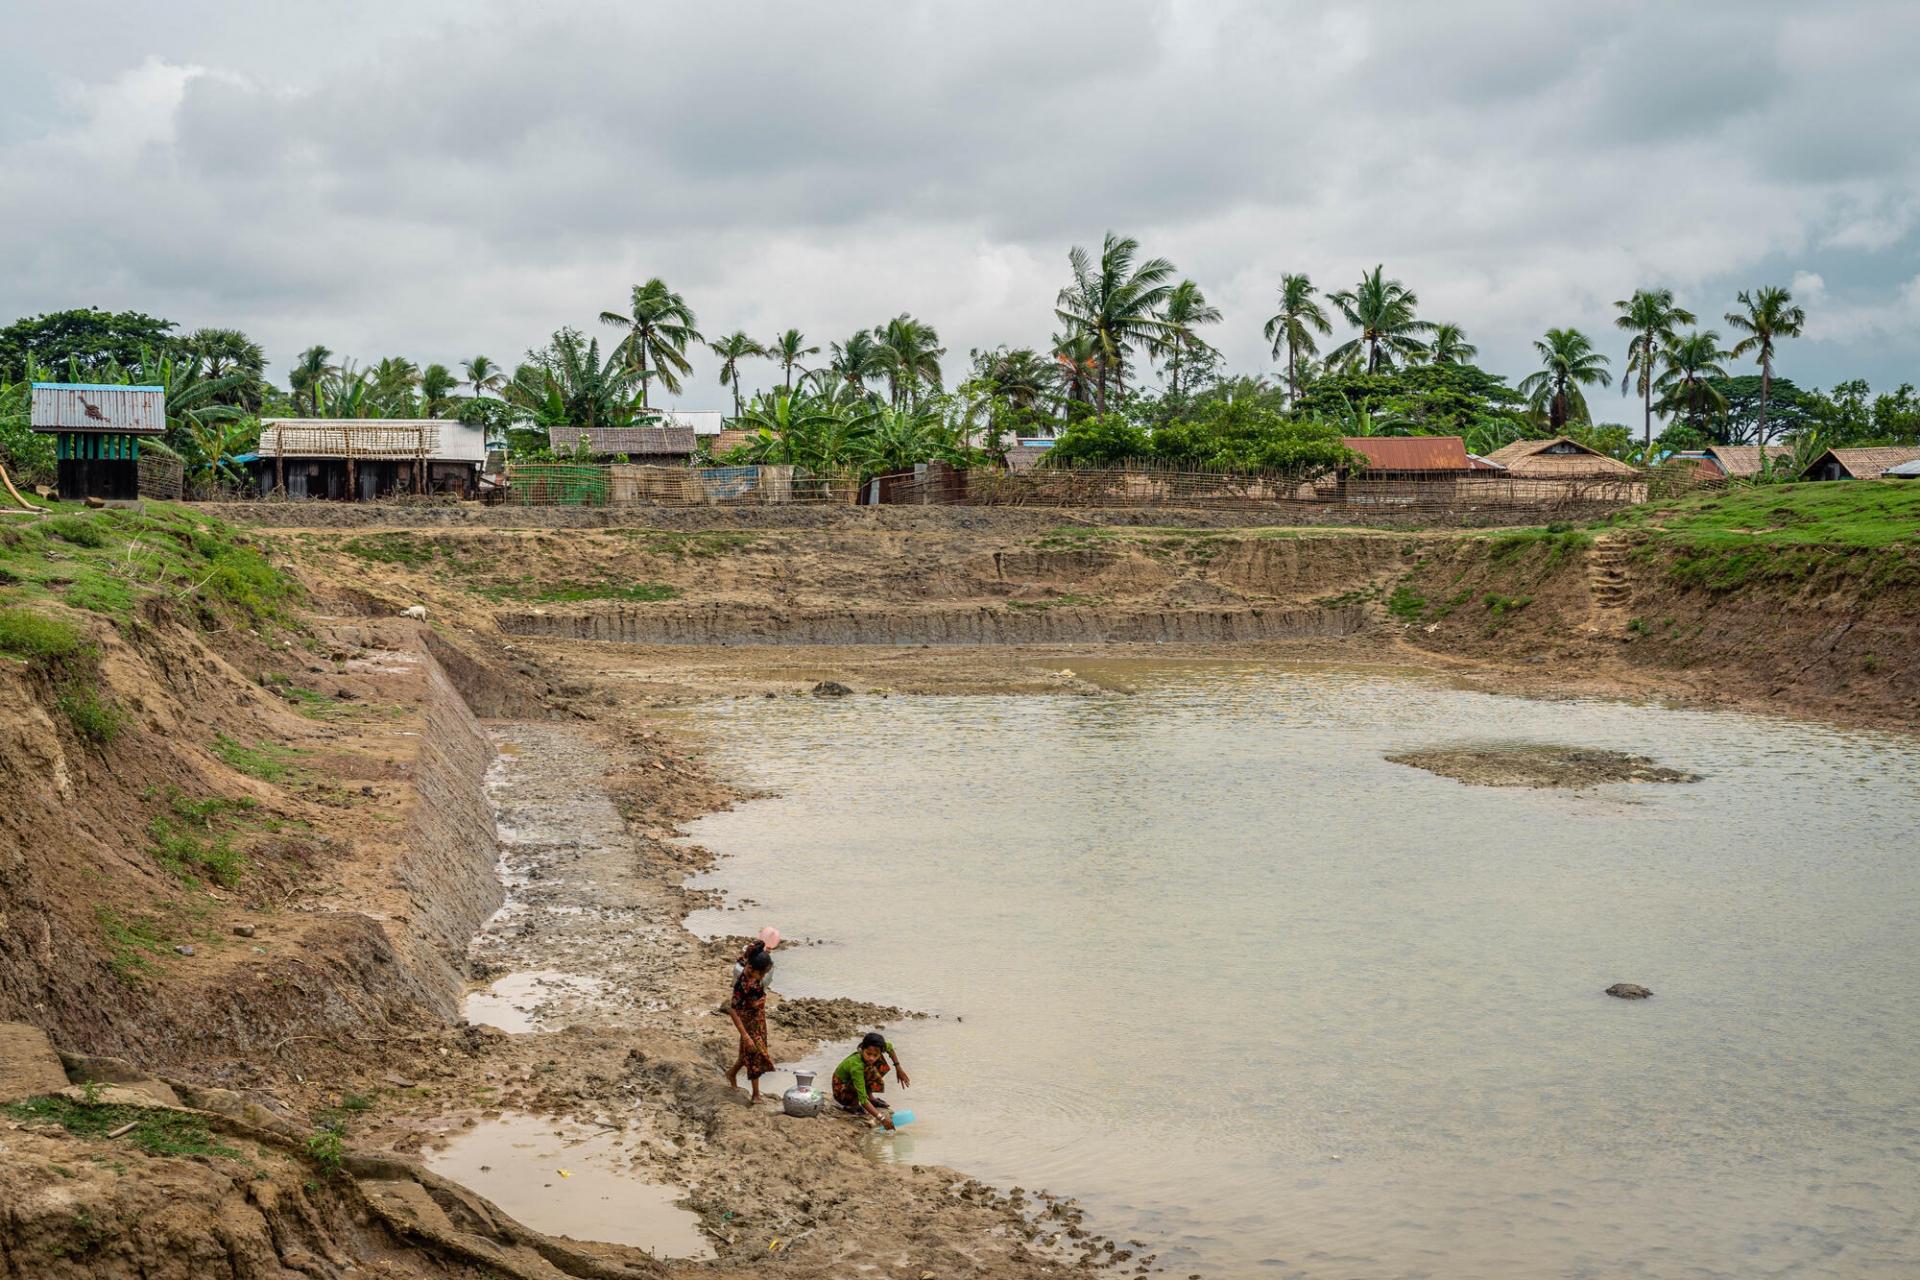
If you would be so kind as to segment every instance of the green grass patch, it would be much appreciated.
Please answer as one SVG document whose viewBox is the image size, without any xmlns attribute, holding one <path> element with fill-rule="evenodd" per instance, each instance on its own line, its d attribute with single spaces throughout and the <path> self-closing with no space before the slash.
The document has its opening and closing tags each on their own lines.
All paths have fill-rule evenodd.
<svg viewBox="0 0 1920 1280">
<path fill-rule="evenodd" d="M 1388 600 L 1387 606 L 1389 614 L 1394 618 L 1406 622 L 1417 622 L 1424 616 L 1428 603 L 1426 597 L 1411 585 L 1403 583 L 1395 588 Z"/>
<path fill-rule="evenodd" d="M 1745 546 L 1920 547 L 1920 486 L 1907 481 L 1881 480 L 1742 486 L 1719 492 L 1629 508 L 1609 518 L 1614 527 L 1646 530 L 1657 536 L 1696 546 L 1725 548 Z"/>
<path fill-rule="evenodd" d="M 80 630 L 65 621 L 21 608 L 0 608 L 0 652 L 44 666 L 90 653 L 90 647 Z"/>
<path fill-rule="evenodd" d="M 278 784 L 296 773 L 294 762 L 300 753 L 292 749 L 279 747 L 269 743 L 261 743 L 250 747 L 221 733 L 211 748 L 216 757 L 237 771 L 260 780 Z"/>
<path fill-rule="evenodd" d="M 1509 614 L 1523 610 L 1532 603 L 1532 596 L 1524 596 L 1514 597 L 1488 591 L 1483 597 L 1483 601 L 1489 612 L 1496 621 L 1502 620 Z"/>
<path fill-rule="evenodd" d="M 139 917 L 129 920 L 103 906 L 95 906 L 96 920 L 107 946 L 109 967 L 116 977 L 131 985 L 138 985 L 143 977 L 157 970 L 152 959 L 169 955 L 170 935 L 160 922 L 150 917 Z"/>
<path fill-rule="evenodd" d="M 541 586 L 522 584 L 505 584 L 473 588 L 477 593 L 491 600 L 536 603 L 567 603 L 604 600 L 627 602 L 655 602 L 673 599 L 680 594 L 678 589 L 667 584 L 649 583 L 581 583 L 575 582 Z"/>
<path fill-rule="evenodd" d="M 667 556 L 677 559 L 718 557 L 746 549 L 756 542 L 756 534 L 730 531 L 674 532 L 647 530 L 620 530 L 619 532 L 638 541 L 637 550 L 650 554 Z"/>
<path fill-rule="evenodd" d="M 196 830 L 190 825 L 165 816 L 154 818 L 149 825 L 153 856 L 162 867 L 183 882 L 191 884 L 201 875 L 224 887 L 235 887 L 247 870 L 247 859 L 234 848 L 230 832 L 213 830 L 209 827 Z"/>
<path fill-rule="evenodd" d="M 1592 534 L 1560 525 L 1551 525 L 1545 528 L 1510 531 L 1487 535 L 1491 559 L 1496 563 L 1512 563 L 1525 558 L 1541 557 L 1543 571 L 1551 571 L 1565 561 L 1590 547 L 1594 540 Z"/>
<path fill-rule="evenodd" d="M 341 547 L 347 554 L 370 562 L 414 568 L 422 568 L 432 563 L 439 555 L 439 550 L 433 542 L 409 533 L 386 533 L 359 536 L 345 542 Z"/>
<path fill-rule="evenodd" d="M 122 1139 L 150 1155 L 166 1157 L 218 1156 L 237 1159 L 241 1152 L 217 1141 L 202 1117 L 183 1112 L 83 1102 L 60 1096 L 42 1096 L 7 1105 L 4 1112 L 19 1122 L 52 1122 L 77 1137 L 104 1140 L 108 1134 L 130 1122 L 134 1127 Z"/>
<path fill-rule="evenodd" d="M 120 735 L 127 723 L 126 713 L 109 697 L 103 697 L 94 686 L 75 680 L 63 683 L 55 703 L 78 736 L 99 745 L 107 745 Z"/>
<path fill-rule="evenodd" d="M 46 519 L 38 526 L 41 531 L 53 537 L 79 547 L 97 549 L 105 547 L 109 540 L 109 534 L 103 527 L 104 521 L 97 517 L 78 515 L 61 515 Z"/>
</svg>

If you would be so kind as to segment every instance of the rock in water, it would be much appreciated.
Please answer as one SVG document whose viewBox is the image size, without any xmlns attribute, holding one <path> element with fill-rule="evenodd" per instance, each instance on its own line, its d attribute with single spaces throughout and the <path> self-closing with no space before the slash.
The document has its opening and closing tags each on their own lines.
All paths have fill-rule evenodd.
<svg viewBox="0 0 1920 1280">
<path fill-rule="evenodd" d="M 814 697 L 842 697 L 851 696 L 854 692 L 851 688 L 838 682 L 829 680 L 816 683 L 811 692 Z"/>
<path fill-rule="evenodd" d="M 1635 1000 L 1648 998 L 1653 994 L 1651 990 L 1638 984 L 1626 983 L 1616 983 L 1605 990 L 1605 994 L 1623 999 Z"/>
</svg>

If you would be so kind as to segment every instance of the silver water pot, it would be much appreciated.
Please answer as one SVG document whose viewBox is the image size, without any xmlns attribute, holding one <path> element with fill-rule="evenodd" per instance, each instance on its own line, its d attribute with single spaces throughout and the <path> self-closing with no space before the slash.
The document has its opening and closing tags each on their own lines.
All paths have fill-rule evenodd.
<svg viewBox="0 0 1920 1280">
<path fill-rule="evenodd" d="M 816 1073 L 808 1071 L 794 1071 L 795 1085 L 782 1095 L 782 1104 L 785 1114 L 798 1117 L 815 1117 L 820 1114 L 824 1101 L 823 1096 L 812 1088 Z"/>
</svg>

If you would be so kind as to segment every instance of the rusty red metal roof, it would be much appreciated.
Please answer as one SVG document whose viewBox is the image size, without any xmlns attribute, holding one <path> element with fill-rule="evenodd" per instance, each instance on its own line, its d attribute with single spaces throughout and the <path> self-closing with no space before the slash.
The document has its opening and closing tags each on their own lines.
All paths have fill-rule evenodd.
<svg viewBox="0 0 1920 1280">
<path fill-rule="evenodd" d="M 1342 442 L 1349 448 L 1366 456 L 1371 464 L 1366 470 L 1401 472 L 1466 472 L 1473 469 L 1462 438 L 1455 436 L 1409 436 L 1405 437 L 1347 437 Z"/>
</svg>

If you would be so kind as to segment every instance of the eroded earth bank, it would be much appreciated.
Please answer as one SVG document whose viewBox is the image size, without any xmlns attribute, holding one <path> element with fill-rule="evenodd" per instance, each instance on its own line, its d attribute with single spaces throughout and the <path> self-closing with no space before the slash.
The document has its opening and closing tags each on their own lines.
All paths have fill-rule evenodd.
<svg viewBox="0 0 1920 1280">
<path fill-rule="evenodd" d="M 1398 533 L 1109 524 L 1028 512 L 801 512 L 733 521 L 695 515 L 576 528 L 525 527 L 504 514 L 426 508 L 350 513 L 366 527 L 217 527 L 201 512 L 97 515 L 99 544 L 17 528 L 0 616 L 0 1104 L 0 1276 L 1008 1276 L 1152 1268 L 1153 1242 L 1092 1238 L 1067 1203 L 983 1186 L 956 1172 L 877 1163 L 850 1121 L 791 1121 L 725 1088 L 734 1035 L 718 1009 L 735 940 L 700 941 L 681 922 L 703 899 L 683 884 L 706 856 L 672 839 L 678 824 L 735 798 L 702 761 L 699 707 L 715 697 L 801 696 L 826 679 L 864 694 L 994 690 L 1066 697 L 1095 691 L 1073 668 L 1089 652 L 1266 655 L 1417 667 L 1510 692 L 1667 697 L 1910 730 L 1916 722 L 1916 585 L 1910 553 L 1835 549 L 1785 572 L 1733 570 L 1653 531 Z M 632 1241 L 562 1237 L 509 1216 L 523 1193 L 657 1187 L 655 1220 L 613 1213 Z M 788 1001 L 773 1008 L 776 1057 L 907 1015 L 844 1001 Z M 517 1125 L 549 1146 L 484 1145 Z M 158 549 L 197 562 L 132 573 Z"/>
</svg>

